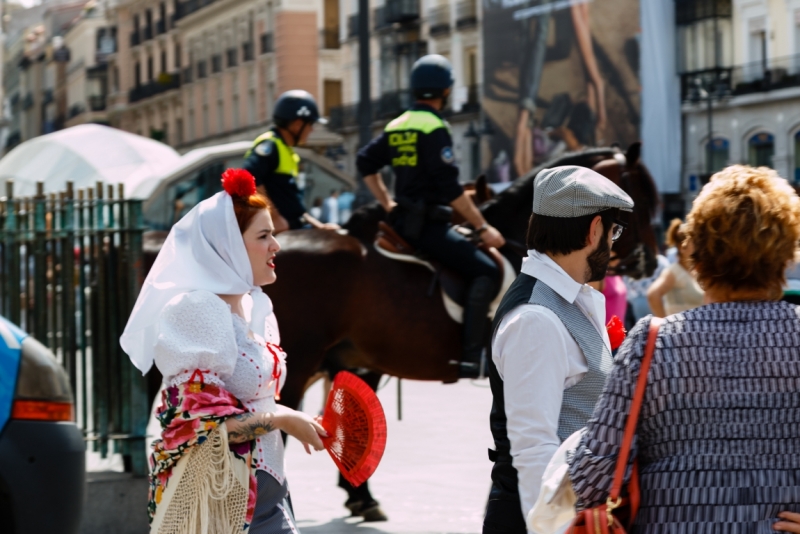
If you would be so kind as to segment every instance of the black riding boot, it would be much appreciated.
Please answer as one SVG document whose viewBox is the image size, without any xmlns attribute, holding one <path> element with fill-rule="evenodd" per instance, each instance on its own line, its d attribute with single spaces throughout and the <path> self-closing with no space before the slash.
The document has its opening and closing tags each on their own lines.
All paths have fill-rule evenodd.
<svg viewBox="0 0 800 534">
<path fill-rule="evenodd" d="M 491 278 L 483 276 L 473 280 L 468 288 L 465 302 L 463 318 L 463 356 L 460 365 L 460 378 L 476 378 L 482 375 L 484 362 L 482 362 L 489 324 L 488 311 L 497 289 L 495 283 Z"/>
</svg>

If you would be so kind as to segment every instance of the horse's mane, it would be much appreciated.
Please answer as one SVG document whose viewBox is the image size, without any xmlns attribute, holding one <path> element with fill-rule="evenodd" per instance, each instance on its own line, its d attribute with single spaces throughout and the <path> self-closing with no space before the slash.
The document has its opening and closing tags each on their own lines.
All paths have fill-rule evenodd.
<svg viewBox="0 0 800 534">
<path fill-rule="evenodd" d="M 386 218 L 386 212 L 378 202 L 374 201 L 359 207 L 353 211 L 350 218 L 343 226 L 348 232 L 348 234 L 364 242 L 370 242 L 374 239 L 377 232 L 378 223 Z"/>
</svg>

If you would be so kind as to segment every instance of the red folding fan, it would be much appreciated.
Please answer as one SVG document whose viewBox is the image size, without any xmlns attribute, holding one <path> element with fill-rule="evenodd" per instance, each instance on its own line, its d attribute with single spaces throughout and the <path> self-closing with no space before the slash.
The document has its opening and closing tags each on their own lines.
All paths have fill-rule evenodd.
<svg viewBox="0 0 800 534">
<path fill-rule="evenodd" d="M 338 373 L 333 382 L 327 401 L 321 424 L 327 432 L 329 437 L 322 438 L 323 444 L 342 474 L 352 485 L 357 487 L 366 481 L 376 470 L 384 452 L 387 438 L 387 431 L 385 415 L 379 400 L 376 395 L 365 382 L 352 373 L 342 371 Z"/>
</svg>

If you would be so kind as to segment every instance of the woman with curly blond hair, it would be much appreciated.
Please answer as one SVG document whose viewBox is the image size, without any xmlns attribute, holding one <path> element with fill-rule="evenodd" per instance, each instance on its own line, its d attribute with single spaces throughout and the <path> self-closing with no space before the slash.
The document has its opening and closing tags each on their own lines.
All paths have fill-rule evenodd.
<svg viewBox="0 0 800 534">
<path fill-rule="evenodd" d="M 659 330 L 630 459 L 638 461 L 641 504 L 630 533 L 761 533 L 794 528 L 791 520 L 800 510 L 800 319 L 795 306 L 779 301 L 787 264 L 792 260 L 800 238 L 800 200 L 788 183 L 770 169 L 733 166 L 715 174 L 696 199 L 685 226 L 688 258 L 706 295 L 706 305 L 667 317 Z M 580 506 L 593 507 L 607 500 L 626 419 L 645 349 L 651 318 L 647 316 L 638 323 L 618 352 L 603 394 L 570 462 L 570 475 Z"/>
</svg>

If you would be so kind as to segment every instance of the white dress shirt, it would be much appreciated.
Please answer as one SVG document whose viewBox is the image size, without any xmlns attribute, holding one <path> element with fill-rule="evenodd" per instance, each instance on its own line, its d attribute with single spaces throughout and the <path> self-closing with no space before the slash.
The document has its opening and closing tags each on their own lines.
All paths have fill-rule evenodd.
<svg viewBox="0 0 800 534">
<path fill-rule="evenodd" d="M 560 444 L 557 432 L 564 390 L 580 382 L 588 370 L 585 356 L 565 326 L 552 310 L 540 305 L 523 304 L 508 312 L 499 325 L 492 344 L 492 359 L 504 384 L 505 410 L 513 464 L 519 474 L 519 488 L 523 517 L 527 515 L 537 500 L 545 468 Z M 588 285 L 578 283 L 547 255 L 531 250 L 523 263 L 522 272 L 537 279 L 539 283 L 545 283 L 568 302 L 576 304 L 600 333 L 610 351 L 610 344 L 605 325 L 605 297 Z"/>
</svg>

